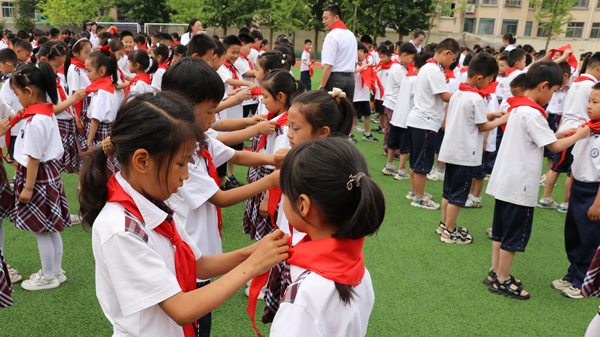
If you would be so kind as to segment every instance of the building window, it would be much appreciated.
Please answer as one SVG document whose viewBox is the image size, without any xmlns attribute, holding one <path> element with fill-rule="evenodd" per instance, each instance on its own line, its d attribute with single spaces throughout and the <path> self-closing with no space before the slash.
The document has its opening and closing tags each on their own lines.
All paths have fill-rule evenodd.
<svg viewBox="0 0 600 337">
<path fill-rule="evenodd" d="M 575 38 L 581 38 L 583 34 L 583 30 L 584 24 L 583 22 L 572 22 L 568 24 L 567 30 L 566 37 Z"/>
<path fill-rule="evenodd" d="M 467 0 L 467 4 L 477 5 L 478 4 L 478 0 Z"/>
<path fill-rule="evenodd" d="M 481 4 L 483 5 L 496 6 L 498 5 L 498 0 L 481 0 Z"/>
<path fill-rule="evenodd" d="M 521 0 L 505 0 L 505 6 L 508 7 L 521 7 Z"/>
<path fill-rule="evenodd" d="M 13 2 L 2 2 L 2 14 L 3 18 L 13 18 L 14 16 L 14 9 Z"/>
<path fill-rule="evenodd" d="M 598 1 L 596 8 L 596 9 L 600 9 L 600 1 Z"/>
<path fill-rule="evenodd" d="M 442 7 L 441 17 L 454 17 L 454 10 L 456 6 L 455 2 L 450 4 L 443 4 Z"/>
<path fill-rule="evenodd" d="M 590 36 L 590 38 L 600 38 L 600 23 L 593 23 L 592 26 Z"/>
<path fill-rule="evenodd" d="M 531 36 L 532 26 L 533 21 L 527 21 L 526 24 L 524 34 L 524 36 Z"/>
<path fill-rule="evenodd" d="M 518 25 L 518 20 L 508 20 L 504 19 L 502 23 L 501 34 L 502 35 L 509 33 L 516 34 Z"/>
<path fill-rule="evenodd" d="M 548 35 L 548 29 L 544 27 L 540 26 L 538 26 L 537 35 L 537 37 L 547 37 Z"/>
<path fill-rule="evenodd" d="M 493 35 L 494 31 L 495 19 L 491 19 L 481 18 L 479 20 L 478 34 L 482 34 Z"/>
<path fill-rule="evenodd" d="M 578 0 L 573 6 L 573 8 L 579 8 L 584 9 L 588 8 L 589 2 L 589 0 Z"/>
<path fill-rule="evenodd" d="M 535 10 L 535 8 L 534 4 L 530 3 L 529 4 L 529 8 L 528 6 L 529 10 Z"/>
<path fill-rule="evenodd" d="M 475 18 L 466 18 L 465 17 L 464 22 L 463 32 L 474 33 L 475 33 Z"/>
</svg>

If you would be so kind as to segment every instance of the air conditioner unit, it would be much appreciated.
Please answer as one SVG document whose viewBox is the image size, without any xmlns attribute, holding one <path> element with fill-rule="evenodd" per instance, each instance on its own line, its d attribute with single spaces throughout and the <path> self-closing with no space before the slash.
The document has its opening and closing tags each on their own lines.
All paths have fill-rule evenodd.
<svg viewBox="0 0 600 337">
<path fill-rule="evenodd" d="M 475 12 L 476 7 L 477 6 L 473 4 L 469 4 L 466 6 L 465 13 L 472 14 Z"/>
</svg>

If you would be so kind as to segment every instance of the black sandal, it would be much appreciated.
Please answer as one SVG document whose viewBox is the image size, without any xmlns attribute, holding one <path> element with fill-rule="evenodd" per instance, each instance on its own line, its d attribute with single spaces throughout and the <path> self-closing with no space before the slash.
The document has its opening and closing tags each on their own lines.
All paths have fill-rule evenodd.
<svg viewBox="0 0 600 337">
<path fill-rule="evenodd" d="M 488 287 L 488 290 L 493 293 L 507 297 L 522 300 L 526 300 L 530 298 L 530 293 L 524 296 L 520 296 L 524 288 L 518 287 L 517 289 L 513 289 L 510 287 L 512 283 L 510 279 L 505 281 L 504 283 L 500 283 L 497 277 L 494 282 Z M 495 284 L 497 288 L 494 287 Z"/>
<path fill-rule="evenodd" d="M 517 282 L 516 278 L 514 276 L 510 275 L 509 275 L 511 282 L 517 286 L 517 287 L 522 286 L 522 282 Z M 497 274 L 494 272 L 492 268 L 491 267 L 488 273 L 488 276 L 493 277 L 491 278 L 495 279 L 497 278 Z M 493 284 L 494 282 L 495 281 L 490 281 L 487 277 L 483 280 L 483 284 L 486 284 L 484 285 L 489 286 Z"/>
</svg>

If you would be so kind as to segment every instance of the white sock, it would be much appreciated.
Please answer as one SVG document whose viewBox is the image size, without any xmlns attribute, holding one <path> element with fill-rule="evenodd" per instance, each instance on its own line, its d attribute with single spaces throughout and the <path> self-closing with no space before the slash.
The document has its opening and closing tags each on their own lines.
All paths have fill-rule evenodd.
<svg viewBox="0 0 600 337">
<path fill-rule="evenodd" d="M 4 230 L 2 221 L 0 219 L 0 249 L 4 251 Z"/>
<path fill-rule="evenodd" d="M 54 274 L 54 265 L 55 257 L 53 244 L 49 233 L 34 233 L 37 241 L 42 267 L 42 272 L 44 277 L 48 278 L 52 278 Z"/>
<path fill-rule="evenodd" d="M 542 201 L 545 203 L 551 202 L 552 200 L 551 196 L 550 198 L 542 198 Z"/>
<path fill-rule="evenodd" d="M 481 201 L 481 197 L 474 197 L 473 195 L 473 200 L 477 202 L 480 202 Z"/>
<path fill-rule="evenodd" d="M 474 198 L 475 198 L 473 194 L 469 194 L 468 197 L 469 198 L 473 199 Z"/>
<path fill-rule="evenodd" d="M 50 233 L 50 236 L 53 244 L 55 256 L 54 254 L 54 263 L 53 274 L 57 273 L 61 270 L 62 266 L 63 250 L 63 244 L 62 239 L 60 233 Z"/>
</svg>

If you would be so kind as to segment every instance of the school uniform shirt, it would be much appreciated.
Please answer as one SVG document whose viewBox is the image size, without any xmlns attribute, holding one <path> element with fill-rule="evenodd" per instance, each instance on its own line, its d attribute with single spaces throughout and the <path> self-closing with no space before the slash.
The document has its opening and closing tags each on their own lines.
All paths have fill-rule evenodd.
<svg viewBox="0 0 600 337">
<path fill-rule="evenodd" d="M 226 82 L 229 79 L 234 79 L 233 73 L 224 65 L 221 65 L 217 72 L 221 78 L 224 84 L 225 92 L 233 90 L 233 86 Z M 226 109 L 220 112 L 222 113 L 225 112 L 225 118 L 243 118 L 243 108 L 241 104 L 239 104 Z M 238 70 L 238 79 L 242 79 L 241 75 Z"/>
<path fill-rule="evenodd" d="M 596 183 L 600 182 L 600 134 L 595 134 L 591 131 L 588 137 L 576 142 L 572 150 L 573 160 L 571 168 L 574 179 L 586 183 Z"/>
<path fill-rule="evenodd" d="M 124 74 L 126 78 L 129 77 L 134 77 L 135 75 L 136 74 L 132 74 L 129 70 L 129 66 L 128 55 L 127 53 L 124 53 L 120 60 L 117 62 L 119 68 Z"/>
<path fill-rule="evenodd" d="M 394 126 L 403 128 L 407 129 L 407 122 L 409 114 L 414 105 L 414 91 L 416 82 L 418 76 L 405 76 L 402 81 L 400 89 L 398 93 L 396 107 L 392 116 L 390 123 Z"/>
<path fill-rule="evenodd" d="M 456 76 L 456 80 L 458 83 L 458 84 L 462 83 L 466 83 L 468 76 L 468 71 L 461 72 L 463 68 L 461 68 Z"/>
<path fill-rule="evenodd" d="M 355 83 L 353 101 L 353 102 L 357 102 L 370 101 L 370 90 L 367 84 L 363 84 L 362 76 L 360 72 L 354 72 Z M 357 62 L 357 67 L 361 67 L 369 63 L 366 58 L 361 62 Z"/>
<path fill-rule="evenodd" d="M 338 72 L 353 73 L 355 69 L 355 63 L 358 58 L 356 38 L 352 32 L 346 29 L 332 29 L 325 37 L 322 48 L 321 57 L 321 63 L 324 65 L 332 65 L 332 72 Z"/>
<path fill-rule="evenodd" d="M 506 46 L 504 50 L 506 51 L 510 51 L 509 52 L 517 48 L 513 45 L 515 44 L 508 44 L 510 45 Z"/>
<path fill-rule="evenodd" d="M 9 105 L 0 98 L 0 120 L 5 118 L 7 119 L 15 112 L 10 105 Z M 5 138 L 4 136 L 0 137 L 0 148 L 2 148 L 6 147 Z M 16 132 L 18 133 L 18 129 Z"/>
<path fill-rule="evenodd" d="M 250 66 L 249 60 L 247 60 L 241 56 L 240 55 L 234 64 L 235 67 L 238 71 L 238 76 L 241 75 L 240 78 L 241 80 L 256 83 L 255 77 L 249 77 L 242 75 L 253 69 Z M 246 100 L 242 102 L 242 107 L 245 106 L 254 104 L 258 103 L 256 99 L 249 98 L 251 99 Z M 243 86 L 242 88 L 248 88 L 247 86 Z"/>
<path fill-rule="evenodd" d="M 117 112 L 119 105 L 118 96 L 116 92 L 111 93 L 105 90 L 99 89 L 99 90 L 90 94 L 91 100 L 87 112 L 87 116 L 91 119 L 95 119 L 102 123 L 111 123 L 115 120 Z"/>
<path fill-rule="evenodd" d="M 338 292 L 335 287 L 335 282 L 327 279 L 313 272 L 303 275 L 307 270 L 298 266 L 290 265 L 291 280 L 296 283 L 289 286 L 287 292 L 297 290 L 291 300 L 282 301 L 272 323 L 270 333 L 271 337 L 319 336 L 328 337 L 366 336 L 369 318 L 373 308 L 375 296 L 370 274 L 366 268 L 363 278 L 358 286 L 354 287 L 355 292 L 352 300 L 346 305 L 340 300 Z"/>
<path fill-rule="evenodd" d="M 374 65 L 379 64 L 379 63 L 381 60 L 378 53 L 374 50 L 375 51 L 370 52 L 371 56 L 371 62 L 366 62 L 368 63 L 372 63 Z M 369 60 L 369 56 L 367 56 L 367 60 Z"/>
<path fill-rule="evenodd" d="M 527 106 L 521 106 L 512 110 L 510 114 L 496 160 L 486 192 L 499 200 L 527 207 L 536 207 L 539 190 L 539 175 L 542 170 L 543 162 L 544 147 L 556 141 L 554 133 L 549 127 L 546 119 L 538 110 Z"/>
<path fill-rule="evenodd" d="M 522 70 L 516 70 L 506 77 L 504 82 L 503 85 L 504 85 L 503 102 L 504 103 L 508 98 L 513 97 L 512 93 L 510 89 L 510 83 L 519 75 L 523 73 L 526 73 L 528 69 L 526 68 Z"/>
<path fill-rule="evenodd" d="M 450 98 L 446 120 L 446 125 L 444 137 L 438 156 L 439 160 L 447 163 L 464 166 L 477 166 L 481 165 L 483 152 L 483 143 L 484 133 L 478 129 L 478 125 L 487 122 L 487 102 L 477 93 L 459 90 Z"/>
<path fill-rule="evenodd" d="M 191 32 L 187 32 L 183 34 L 182 34 L 180 38 L 180 43 L 185 46 L 188 44 L 193 36 Z"/>
<path fill-rule="evenodd" d="M 152 82 L 149 84 L 143 81 L 139 80 L 130 85 L 130 87 L 129 98 L 134 97 L 138 95 L 150 92 L 154 92 L 154 90 L 151 84 Z"/>
<path fill-rule="evenodd" d="M 24 124 L 18 132 L 15 144 L 14 153 L 14 159 L 23 166 L 27 167 L 29 157 L 36 159 L 43 163 L 49 161 L 62 159 L 64 152 L 56 116 L 49 117 L 39 114 L 37 114 L 24 120 Z"/>
<path fill-rule="evenodd" d="M 118 172 L 115 177 L 126 193 L 130 195 L 144 218 L 145 223 L 135 221 L 119 202 L 107 202 L 96 219 L 92 231 L 92 245 L 95 262 L 95 272 L 96 294 L 103 312 L 113 326 L 113 337 L 144 336 L 184 336 L 183 329 L 160 308 L 158 304 L 182 291 L 176 278 L 175 263 L 175 249 L 170 240 L 154 230 L 166 219 L 167 214 L 153 203 L 137 192 Z M 173 219 L 180 237 L 190 246 L 197 261 L 203 255 L 181 224 L 175 213 Z"/>
<path fill-rule="evenodd" d="M 74 92 L 80 89 L 85 89 L 92 84 L 87 75 L 87 71 L 76 66 L 71 64 L 68 70 L 67 80 L 69 91 L 69 95 L 73 95 Z"/>
<path fill-rule="evenodd" d="M 6 43 L 4 39 L 0 40 L 0 50 L 4 49 L 9 47 L 7 43 Z"/>
<path fill-rule="evenodd" d="M 589 117 L 587 114 L 587 107 L 590 94 L 593 86 L 598 80 L 593 76 L 589 74 L 582 74 L 581 76 L 587 77 L 593 80 L 586 80 L 572 83 L 565 98 L 562 121 L 558 131 L 562 131 L 571 128 L 576 128 L 588 121 Z"/>
<path fill-rule="evenodd" d="M 0 97 L 5 103 L 11 107 L 14 112 L 19 112 L 17 111 L 23 108 L 21 104 L 18 99 L 18 97 L 14 91 L 11 86 L 11 78 L 8 78 L 3 84 L 0 90 Z M 17 136 L 21 128 L 25 122 L 25 120 L 20 120 L 11 130 L 11 136 Z"/>
<path fill-rule="evenodd" d="M 310 58 L 310 53 L 304 50 L 302 53 L 301 58 L 300 71 L 309 71 L 309 66 L 302 61 L 306 61 L 309 65 L 311 61 Z"/>
<path fill-rule="evenodd" d="M 565 100 L 569 87 L 565 87 L 558 90 L 554 93 L 546 108 L 546 112 L 558 115 L 562 115 L 563 113 Z M 586 103 L 587 106 L 587 100 Z"/>
<path fill-rule="evenodd" d="M 252 48 L 251 49 L 249 53 L 248 58 L 255 66 L 257 58 L 261 55 L 256 49 Z"/>
<path fill-rule="evenodd" d="M 73 120 L 74 118 L 72 114 L 65 109 L 57 114 L 55 114 L 56 118 L 59 120 Z M 67 100 L 70 96 L 68 93 L 68 88 L 67 90 L 66 82 L 62 79 L 65 77 L 61 76 L 57 76 L 60 80 L 60 84 L 65 94 Z M 60 103 L 64 101 L 61 99 L 59 89 L 57 87 L 57 92 L 58 102 L 56 103 Z M 47 101 L 51 103 L 51 98 L 47 95 Z M 71 109 L 73 109 L 72 106 Z"/>
<path fill-rule="evenodd" d="M 486 141 L 486 145 L 485 152 L 495 152 L 496 150 L 497 127 L 489 131 L 488 136 Z M 490 94 L 490 98 L 486 98 L 487 102 L 487 107 L 486 111 L 487 113 L 500 111 L 499 107 L 498 100 L 495 94 Z"/>
<path fill-rule="evenodd" d="M 495 94 L 498 99 L 501 100 L 503 99 L 504 95 L 504 88 L 506 80 L 506 77 L 501 75 L 496 76 L 496 80 L 498 83 Z"/>
<path fill-rule="evenodd" d="M 376 86 L 375 99 L 383 101 L 383 96 L 387 90 L 386 91 L 389 76 L 391 68 L 389 69 L 383 69 L 383 67 L 380 71 L 376 72 L 376 74 L 380 80 L 382 87 L 378 85 Z M 383 93 L 382 91 L 383 88 Z"/>
<path fill-rule="evenodd" d="M 449 93 L 454 93 L 458 91 L 459 81 L 455 78 L 451 78 L 447 79 L 447 88 Z"/>
<path fill-rule="evenodd" d="M 389 70 L 387 82 L 386 89 L 384 93 L 383 106 L 391 110 L 395 110 L 397 99 L 398 93 L 400 89 L 401 84 L 405 76 L 408 71 L 404 65 L 398 63 L 394 63 Z"/>
<path fill-rule="evenodd" d="M 407 126 L 437 132 L 441 127 L 444 115 L 444 101 L 440 98 L 439 94 L 448 92 L 448 89 L 444 72 L 435 63 L 426 63 L 420 70 L 417 77 L 414 92 L 414 105 L 409 114 L 407 122 Z"/>
<path fill-rule="evenodd" d="M 281 130 L 268 135 L 267 136 L 265 147 L 258 151 L 258 153 L 263 153 L 272 155 L 275 154 L 278 149 L 282 148 L 286 148 L 291 149 L 287 135 L 289 129 L 289 125 L 279 126 L 280 129 Z M 277 121 L 284 114 L 281 114 L 271 119 L 271 121 Z M 263 165 L 263 167 L 272 170 L 276 168 L 271 165 Z"/>
<path fill-rule="evenodd" d="M 466 57 L 466 55 L 462 53 L 461 53 L 459 57 L 459 67 L 456 68 L 461 68 L 461 70 L 464 66 L 464 60 Z"/>
<path fill-rule="evenodd" d="M 290 229 L 289 222 L 285 214 L 283 207 L 283 193 L 281 199 L 279 203 L 278 209 L 277 224 L 280 230 L 289 235 L 291 235 Z M 306 235 L 306 233 L 300 232 L 293 227 L 292 228 L 293 233 L 292 240 L 292 246 L 294 246 L 303 239 Z"/>
<path fill-rule="evenodd" d="M 125 98 L 124 89 L 119 89 L 115 88 L 115 91 L 117 94 L 119 105 L 119 106 L 124 102 Z M 123 72 L 123 78 L 121 77 L 121 73 L 119 70 L 117 71 L 118 75 L 117 83 L 119 84 L 123 84 L 124 83 L 124 79 L 125 75 Z"/>
<path fill-rule="evenodd" d="M 166 69 L 165 69 L 160 68 L 156 70 L 152 77 L 151 86 L 154 90 L 155 91 L 161 91 L 162 78 L 164 74 L 166 71 Z"/>
</svg>

